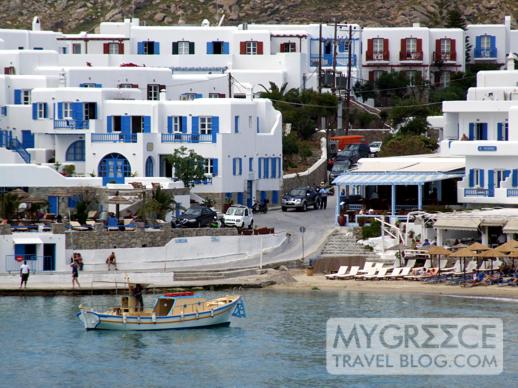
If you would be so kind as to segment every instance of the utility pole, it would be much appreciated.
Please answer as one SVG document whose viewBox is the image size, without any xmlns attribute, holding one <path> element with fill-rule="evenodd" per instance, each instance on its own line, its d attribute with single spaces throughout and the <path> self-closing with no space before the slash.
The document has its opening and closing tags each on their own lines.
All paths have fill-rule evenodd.
<svg viewBox="0 0 518 388">
<path fill-rule="evenodd" d="M 347 81 L 346 98 L 345 121 L 345 134 L 348 135 L 350 127 L 350 109 L 351 87 L 351 78 L 352 56 L 352 27 L 353 26 L 349 25 L 348 48 L 348 66 Z"/>
<path fill-rule="evenodd" d="M 322 23 L 320 23 L 319 26 L 319 41 L 318 52 L 319 56 L 318 61 L 318 89 L 319 95 L 322 91 Z"/>
<path fill-rule="evenodd" d="M 228 94 L 229 98 L 232 98 L 232 79 L 231 72 L 228 72 Z"/>
<path fill-rule="evenodd" d="M 334 29 L 333 50 L 333 82 L 331 90 L 334 95 L 336 91 L 336 75 L 337 55 L 337 23 L 335 18 L 334 25 Z"/>
</svg>

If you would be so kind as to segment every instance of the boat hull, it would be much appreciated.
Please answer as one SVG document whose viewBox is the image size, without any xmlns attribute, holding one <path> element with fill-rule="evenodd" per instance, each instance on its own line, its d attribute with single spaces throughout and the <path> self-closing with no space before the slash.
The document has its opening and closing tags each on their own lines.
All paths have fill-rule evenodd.
<svg viewBox="0 0 518 388">
<path fill-rule="evenodd" d="M 148 316 L 131 316 L 109 315 L 104 314 L 90 310 L 81 310 L 78 315 L 86 330 L 104 330 L 137 331 L 168 330 L 199 328 L 205 327 L 229 325 L 232 314 L 239 300 L 239 298 L 229 304 L 210 311 L 193 314 L 160 317 Z"/>
</svg>

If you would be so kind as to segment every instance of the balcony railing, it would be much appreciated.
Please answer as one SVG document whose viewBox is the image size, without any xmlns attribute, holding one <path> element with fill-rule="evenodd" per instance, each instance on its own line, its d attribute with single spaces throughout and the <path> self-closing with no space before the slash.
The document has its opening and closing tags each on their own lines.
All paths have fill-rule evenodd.
<svg viewBox="0 0 518 388">
<path fill-rule="evenodd" d="M 496 47 L 488 48 L 476 47 L 474 51 L 474 58 L 477 59 L 496 59 L 497 57 L 497 49 Z"/>
<path fill-rule="evenodd" d="M 454 52 L 433 52 L 433 58 L 434 62 L 456 62 L 456 53 Z"/>
<path fill-rule="evenodd" d="M 116 143 L 120 142 L 125 143 L 137 143 L 137 134 L 131 134 L 111 133 L 96 133 L 91 135 L 91 142 L 112 142 Z"/>
<path fill-rule="evenodd" d="M 507 197 L 518 197 L 518 189 L 507 189 Z"/>
<path fill-rule="evenodd" d="M 348 54 L 341 53 L 336 56 L 337 66 L 343 67 L 348 65 Z M 333 55 L 326 55 L 322 54 L 322 66 L 326 67 L 327 66 L 333 66 Z M 311 66 L 316 67 L 319 65 L 319 55 L 311 55 L 310 60 Z M 356 54 L 351 54 L 351 66 L 356 66 Z"/>
<path fill-rule="evenodd" d="M 163 133 L 161 136 L 161 142 L 164 143 L 210 143 L 214 140 L 211 134 L 195 134 L 173 133 Z"/>
<path fill-rule="evenodd" d="M 43 263 L 45 259 L 49 259 L 52 257 L 32 255 L 22 254 L 17 254 L 15 255 L 5 255 L 5 271 L 10 273 L 11 272 L 17 272 L 20 270 L 20 266 L 25 260 L 30 269 L 31 273 L 35 273 L 43 270 Z"/>
<path fill-rule="evenodd" d="M 422 51 L 418 52 L 400 51 L 400 60 L 403 61 L 422 61 L 423 59 L 423 53 Z"/>
<path fill-rule="evenodd" d="M 87 120 L 62 119 L 61 119 L 57 119 L 59 120 L 54 120 L 54 128 L 57 129 L 89 129 L 89 121 Z"/>
<path fill-rule="evenodd" d="M 465 188 L 464 191 L 464 196 L 467 197 L 487 197 L 488 195 L 489 190 L 488 189 L 480 188 Z"/>
<path fill-rule="evenodd" d="M 390 55 L 388 51 L 383 51 L 385 52 L 367 52 L 366 55 L 366 61 L 389 61 Z"/>
</svg>

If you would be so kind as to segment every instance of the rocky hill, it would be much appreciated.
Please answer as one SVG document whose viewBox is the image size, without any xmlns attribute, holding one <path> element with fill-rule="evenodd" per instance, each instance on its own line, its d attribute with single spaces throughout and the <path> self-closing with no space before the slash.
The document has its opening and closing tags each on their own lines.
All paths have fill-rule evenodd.
<svg viewBox="0 0 518 388">
<path fill-rule="evenodd" d="M 0 15 L 0 28 L 30 28 L 32 17 L 36 15 L 41 16 L 44 29 L 59 30 L 67 32 L 92 31 L 102 21 L 118 21 L 133 15 L 149 25 L 188 24 L 199 24 L 205 17 L 214 24 L 225 14 L 225 25 L 233 25 L 243 22 L 280 23 L 321 22 L 331 22 L 335 19 L 340 22 L 352 22 L 367 26 L 411 26 L 414 21 L 430 27 L 440 26 L 444 23 L 447 9 L 453 4 L 457 3 L 468 23 L 502 23 L 504 15 L 513 15 L 518 18 L 518 0 L 512 0 L 339 0 L 2 0 L 2 11 Z"/>
</svg>

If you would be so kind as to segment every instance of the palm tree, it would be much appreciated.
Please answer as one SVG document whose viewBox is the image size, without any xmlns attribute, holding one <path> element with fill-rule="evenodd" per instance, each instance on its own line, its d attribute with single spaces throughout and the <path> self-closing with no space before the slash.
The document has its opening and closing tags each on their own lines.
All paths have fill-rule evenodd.
<svg viewBox="0 0 518 388">
<path fill-rule="evenodd" d="M 9 223 L 13 219 L 17 212 L 20 204 L 20 199 L 16 195 L 9 193 L 4 193 L 0 198 L 0 217 L 7 219 Z"/>
<path fill-rule="evenodd" d="M 169 192 L 158 187 L 157 189 L 153 191 L 151 199 L 144 201 L 142 205 L 137 212 L 138 216 L 146 220 L 154 221 L 157 219 L 164 219 L 167 213 L 176 209 L 177 204 L 174 199 L 174 195 Z"/>
</svg>

